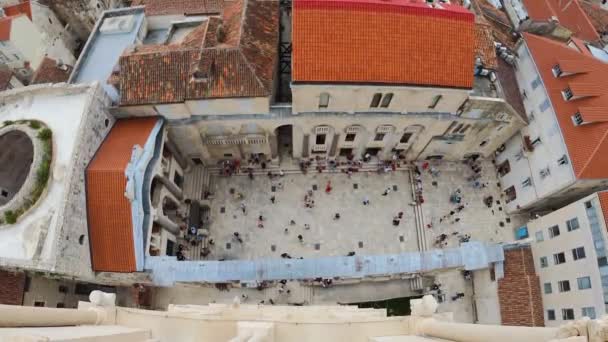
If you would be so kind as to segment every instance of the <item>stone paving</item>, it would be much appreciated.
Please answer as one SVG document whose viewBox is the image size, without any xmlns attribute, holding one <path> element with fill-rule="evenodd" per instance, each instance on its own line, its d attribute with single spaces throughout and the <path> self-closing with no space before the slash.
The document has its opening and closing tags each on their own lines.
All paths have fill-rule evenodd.
<svg viewBox="0 0 608 342">
<path fill-rule="evenodd" d="M 475 188 L 466 179 L 474 173 L 466 164 L 441 162 L 434 166 L 440 173 L 435 177 L 429 172 L 423 172 L 422 177 L 425 202 L 422 206 L 426 224 L 432 223 L 432 228 L 426 228 L 426 236 L 429 249 L 440 247 L 434 244 L 436 237 L 443 233 L 448 235 L 447 247 L 458 246 L 459 242 L 458 236 L 467 234 L 471 236 L 471 240 L 477 240 L 491 242 L 502 242 L 513 241 L 515 237 L 514 229 L 518 227 L 519 220 L 515 220 L 506 214 L 503 200 L 500 196 L 495 169 L 491 162 L 483 162 L 480 181 L 481 184 L 486 184 L 486 188 Z M 462 192 L 462 205 L 466 205 L 459 213 L 456 209 L 459 205 L 450 202 L 450 195 L 459 188 Z M 484 203 L 484 199 L 488 196 L 493 196 L 493 203 L 490 209 Z M 456 231 L 459 235 L 453 235 Z M 436 186 L 432 184 L 436 181 Z M 454 214 L 450 215 L 453 210 Z"/>
<path fill-rule="evenodd" d="M 231 259 L 278 258 L 283 252 L 295 257 L 305 257 L 347 255 L 351 251 L 360 254 L 381 254 L 417 251 L 416 233 L 409 176 L 407 170 L 384 174 L 368 173 L 354 173 L 351 178 L 341 173 L 328 173 L 290 174 L 271 180 L 266 176 L 257 176 L 252 180 L 245 176 L 217 177 L 213 180 L 215 187 L 215 196 L 211 203 L 211 221 L 210 234 L 215 243 L 210 259 Z M 305 208 L 304 197 L 308 190 L 312 190 L 315 208 Z M 398 227 L 393 226 L 392 219 L 399 211 L 405 214 Z M 244 243 L 239 243 L 233 237 L 233 232 L 239 232 Z M 328 195 L 325 191 L 327 181 L 331 181 L 332 191 Z M 257 227 L 259 214 L 264 217 L 262 229 Z M 366 207 L 362 203 L 365 197 L 371 202 Z M 389 186 L 391 190 L 387 196 L 381 195 Z M 246 215 L 241 210 L 241 202 L 246 206 Z M 300 233 L 303 237 L 303 243 L 297 241 Z M 276 199 L 274 205 L 269 199 L 274 195 Z M 339 220 L 334 219 L 335 212 L 340 214 Z M 243 200 L 238 199 L 238 192 L 244 196 Z M 311 225 L 309 230 L 305 229 L 305 224 Z M 295 225 L 290 224 L 291 219 L 295 221 Z M 288 233 L 283 232 L 287 227 Z"/>
</svg>

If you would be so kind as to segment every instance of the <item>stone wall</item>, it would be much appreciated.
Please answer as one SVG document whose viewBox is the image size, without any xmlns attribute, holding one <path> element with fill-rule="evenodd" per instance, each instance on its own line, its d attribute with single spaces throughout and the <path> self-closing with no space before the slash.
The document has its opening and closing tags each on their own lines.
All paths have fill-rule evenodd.
<svg viewBox="0 0 608 342">
<path fill-rule="evenodd" d="M 25 283 L 26 276 L 24 272 L 16 272 L 6 271 L 0 270 L 0 304 L 9 305 L 22 305 L 23 297 L 24 293 Z"/>
<path fill-rule="evenodd" d="M 115 121 L 114 117 L 107 112 L 106 108 L 111 102 L 100 86 L 90 88 L 89 104 L 84 107 L 85 113 L 79 130 L 76 147 L 71 168 L 65 178 L 71 180 L 68 191 L 64 200 L 63 210 L 59 217 L 60 226 L 55 243 L 57 248 L 55 272 L 87 280 L 91 280 L 93 276 L 91 265 L 88 232 L 86 196 L 85 171 L 90 161 L 112 127 Z"/>
<path fill-rule="evenodd" d="M 502 325 L 529 326 L 544 326 L 544 316 L 539 276 L 535 273 L 533 256 L 530 246 L 524 246 L 511 249 L 505 250 L 504 273 L 504 277 L 498 281 L 498 292 Z"/>
<path fill-rule="evenodd" d="M 114 8 L 122 2 L 118 0 L 99 0 L 95 1 L 91 0 L 63 0 L 61 1 L 48 1 L 48 3 L 51 8 L 60 19 L 62 21 L 70 26 L 73 34 L 75 34 L 82 42 L 86 42 L 97 20 L 103 11 Z"/>
</svg>

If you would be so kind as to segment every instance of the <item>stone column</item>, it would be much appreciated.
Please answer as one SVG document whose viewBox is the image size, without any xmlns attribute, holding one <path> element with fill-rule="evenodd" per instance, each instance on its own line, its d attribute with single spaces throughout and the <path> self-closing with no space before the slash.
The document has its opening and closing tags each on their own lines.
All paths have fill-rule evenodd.
<svg viewBox="0 0 608 342">
<path fill-rule="evenodd" d="M 183 157 L 183 156 L 177 147 L 171 140 L 167 138 L 165 141 L 165 145 L 174 158 L 180 166 L 184 171 L 185 172 L 189 169 L 190 165 L 190 164 L 187 159 Z"/>
<path fill-rule="evenodd" d="M 177 236 L 179 236 L 180 228 L 179 230 L 179 225 L 168 218 L 166 216 L 155 213 L 154 216 L 154 222 L 159 224 L 160 225 L 168 231 Z"/>
<path fill-rule="evenodd" d="M 0 327 L 48 327 L 63 326 L 92 325 L 101 324 L 105 318 L 105 311 L 101 309 L 75 310 L 77 309 L 63 309 L 36 307 L 5 305 L 0 305 Z"/>
<path fill-rule="evenodd" d="M 159 181 L 179 200 L 181 201 L 183 198 L 183 191 L 176 186 L 173 182 L 164 176 L 158 176 Z"/>
<path fill-rule="evenodd" d="M 274 159 L 278 158 L 278 146 L 277 135 L 270 133 L 269 133 L 267 137 L 269 144 L 270 148 L 271 158 Z"/>
<path fill-rule="evenodd" d="M 338 146 L 340 138 L 340 134 L 339 133 L 335 133 L 333 136 L 333 139 L 330 146 L 329 155 L 331 157 L 336 157 L 338 150 Z"/>
<path fill-rule="evenodd" d="M 418 333 L 427 336 L 439 338 L 457 342 L 511 342 L 515 341 L 520 342 L 547 342 L 556 339 L 558 328 L 530 327 L 504 326 L 492 325 L 472 324 L 454 323 L 439 321 L 433 318 L 422 318 L 417 329 Z"/>
</svg>

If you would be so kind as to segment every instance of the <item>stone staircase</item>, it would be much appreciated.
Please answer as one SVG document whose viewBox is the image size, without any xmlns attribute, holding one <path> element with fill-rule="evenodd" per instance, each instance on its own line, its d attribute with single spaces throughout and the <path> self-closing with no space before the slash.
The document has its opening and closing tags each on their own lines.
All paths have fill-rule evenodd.
<svg viewBox="0 0 608 342">
<path fill-rule="evenodd" d="M 184 182 L 184 198 L 187 199 L 203 201 L 203 195 L 205 191 L 213 192 L 212 185 L 212 178 L 210 170 L 203 166 L 199 165 L 192 168 L 192 170 L 188 173 L 186 175 Z"/>
</svg>

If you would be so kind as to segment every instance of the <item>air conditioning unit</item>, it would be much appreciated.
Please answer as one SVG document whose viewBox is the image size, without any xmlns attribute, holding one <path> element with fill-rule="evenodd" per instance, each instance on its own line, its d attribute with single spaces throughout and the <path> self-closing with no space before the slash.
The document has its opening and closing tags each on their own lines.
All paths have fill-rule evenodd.
<svg viewBox="0 0 608 342">
<path fill-rule="evenodd" d="M 115 34 L 131 32 L 133 30 L 135 23 L 135 15 L 125 15 L 123 16 L 112 17 L 106 18 L 101 26 L 100 31 L 103 34 Z"/>
</svg>

